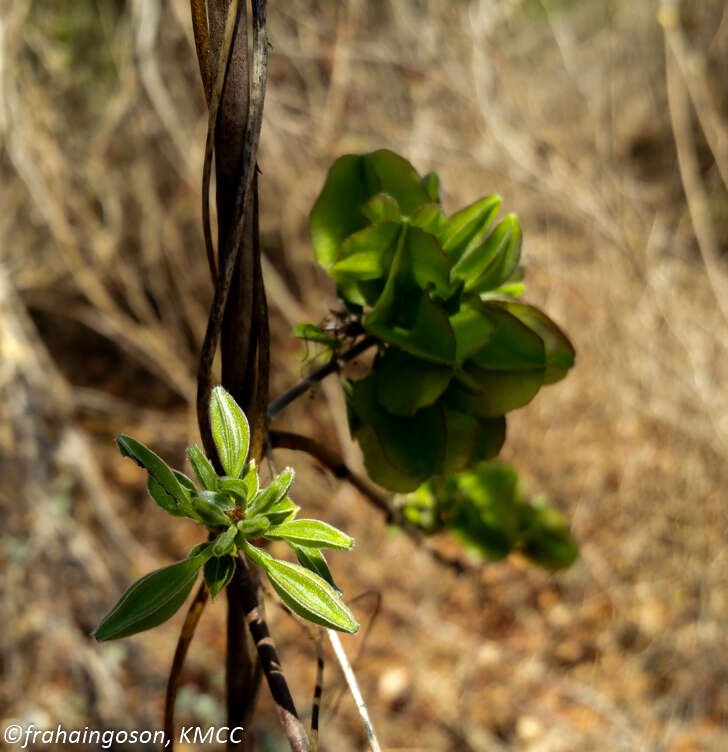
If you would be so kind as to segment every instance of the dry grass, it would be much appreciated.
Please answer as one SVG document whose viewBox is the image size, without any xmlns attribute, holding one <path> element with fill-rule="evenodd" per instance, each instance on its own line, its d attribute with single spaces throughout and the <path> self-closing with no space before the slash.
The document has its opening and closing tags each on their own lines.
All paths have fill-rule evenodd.
<svg viewBox="0 0 728 752">
<path fill-rule="evenodd" d="M 263 228 L 275 350 L 274 393 L 290 384 L 302 369 L 289 325 L 302 314 L 320 320 L 334 303 L 331 286 L 312 260 L 306 217 L 331 161 L 341 153 L 387 146 L 408 156 L 421 171 L 438 170 L 449 209 L 496 190 L 523 220 L 528 258 L 528 296 L 562 323 L 578 347 L 578 368 L 510 420 L 505 455 L 519 466 L 528 489 L 547 492 L 572 519 L 583 549 L 580 562 L 566 574 L 550 578 L 517 561 L 489 566 L 479 578 L 455 581 L 403 538 L 389 535 L 357 495 L 312 470 L 302 474 L 298 501 L 357 536 L 357 550 L 333 562 L 347 593 L 380 592 L 383 602 L 357 667 L 380 737 L 390 750 L 724 750 L 728 744 L 728 673 L 725 498 L 728 485 L 728 374 L 726 156 L 728 102 L 720 88 L 728 67 L 728 15 L 717 1 L 691 5 L 673 29 L 668 5 L 660 17 L 668 28 L 667 48 L 654 3 L 561 0 L 343 2 L 271 2 L 271 75 L 261 155 Z M 63 411 L 91 445 L 111 492 L 107 514 L 160 561 L 180 554 L 196 532 L 174 529 L 144 501 L 139 475 L 112 455 L 109 438 L 122 429 L 177 457 L 193 431 L 188 408 L 210 290 L 199 223 L 199 187 L 205 120 L 185 0 L 13 1 L 0 10 L 0 145 L 2 268 L 25 303 L 58 367 L 74 388 Z M 74 457 L 68 514 L 54 528 L 15 514 L 9 500 L 1 502 L 10 523 L 0 548 L 4 602 L 10 603 L 0 658 L 19 690 L 5 691 L 0 715 L 67 723 L 133 723 L 137 700 L 154 726 L 174 627 L 101 649 L 73 634 L 74 617 L 97 618 L 113 599 L 113 576 L 80 552 L 102 548 L 111 572 L 123 564 L 123 554 L 101 546 L 103 523 L 80 474 L 94 462 Z M 220 712 L 222 633 L 219 606 L 206 615 L 191 657 L 181 716 L 202 721 Z M 346 441 L 340 394 L 331 385 L 291 410 L 280 426 L 296 425 L 333 444 Z M 314 678 L 315 651 L 285 617 L 268 607 L 300 704 L 306 707 Z M 323 715 L 322 749 L 365 749 L 355 713 L 346 697 L 334 721 Z M 34 574 L 23 592 L 24 563 L 12 547 L 27 534 L 29 548 L 64 566 L 60 584 Z M 54 650 L 37 662 L 43 630 L 61 610 L 70 632 L 49 639 Z M 270 749 L 281 749 L 272 714 L 264 704 L 257 730 Z M 371 595 L 354 604 L 364 622 L 373 611 Z M 113 716 L 111 698 L 126 694 L 129 704 Z M 336 670 L 328 661 L 329 700 Z"/>
</svg>

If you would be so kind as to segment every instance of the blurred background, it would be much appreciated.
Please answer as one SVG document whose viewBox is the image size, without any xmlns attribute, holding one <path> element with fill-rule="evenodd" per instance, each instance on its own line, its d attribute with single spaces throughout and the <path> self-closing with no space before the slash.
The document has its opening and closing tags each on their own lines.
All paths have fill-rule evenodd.
<svg viewBox="0 0 728 752">
<path fill-rule="evenodd" d="M 340 154 L 389 147 L 410 159 L 420 172 L 438 171 L 448 212 L 495 191 L 521 219 L 527 263 L 527 299 L 545 309 L 570 335 L 578 351 L 575 371 L 511 417 L 503 457 L 516 465 L 528 493 L 544 493 L 572 523 L 582 556 L 569 571 L 552 576 L 515 557 L 458 578 L 385 524 L 360 496 L 299 456 L 280 451 L 280 464 L 297 464 L 297 503 L 357 537 L 355 552 L 331 555 L 332 566 L 364 629 L 345 641 L 385 750 L 692 751 L 728 749 L 728 548 L 725 543 L 728 440 L 728 9 L 718 0 L 675 4 L 618 0 L 341 0 L 270 0 L 272 55 L 260 157 L 262 229 L 273 341 L 272 397 L 299 379 L 311 362 L 291 331 L 296 320 L 322 321 L 335 304 L 333 285 L 313 261 L 306 218 L 331 162 Z M 146 497 L 144 472 L 118 455 L 112 438 L 123 430 L 183 467 L 185 445 L 198 439 L 191 409 L 197 358 L 212 293 L 200 229 L 200 183 L 206 120 L 187 0 L 15 0 L 0 3 L 0 604 L 0 717 L 47 727 L 159 728 L 166 679 L 182 614 L 159 629 L 116 643 L 97 645 L 88 635 L 134 577 L 183 557 L 200 536 L 194 524 L 173 522 Z M 224 721 L 224 603 L 217 602 L 205 612 L 190 654 L 178 703 L 179 724 Z M 340 390 L 335 382 L 311 391 L 276 423 L 321 438 L 358 467 L 358 449 L 349 441 Z M 304 632 L 269 600 L 268 615 L 299 709 L 310 716 L 317 653 Z M 332 656 L 326 658 L 322 750 L 366 750 L 359 721 Z M 265 687 L 254 729 L 261 751 L 286 749 Z"/>
</svg>

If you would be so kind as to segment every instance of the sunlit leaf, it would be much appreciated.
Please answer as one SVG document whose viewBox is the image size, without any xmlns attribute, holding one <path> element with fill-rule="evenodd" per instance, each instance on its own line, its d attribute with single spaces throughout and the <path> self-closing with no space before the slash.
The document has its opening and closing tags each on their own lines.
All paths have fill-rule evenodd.
<svg viewBox="0 0 728 752">
<path fill-rule="evenodd" d="M 368 227 L 349 236 L 342 244 L 335 262 L 328 271 L 339 286 L 371 280 L 385 279 L 389 272 L 394 256 L 401 227 L 398 223 L 386 221 Z"/>
<path fill-rule="evenodd" d="M 196 477 L 202 488 L 209 490 L 214 491 L 216 487 L 217 476 L 210 462 L 198 446 L 195 445 L 187 448 L 187 454 L 194 471 Z"/>
<path fill-rule="evenodd" d="M 265 533 L 265 537 L 271 540 L 282 540 L 299 545 L 315 548 L 328 548 L 344 550 L 350 549 L 354 543 L 353 538 L 327 523 L 318 520 L 308 519 L 300 519 L 270 527 Z"/>
<path fill-rule="evenodd" d="M 517 268 L 520 259 L 522 238 L 521 229 L 516 214 L 508 214 L 493 232 L 494 244 L 498 241 L 498 251 L 492 261 L 480 276 L 470 278 L 466 283 L 466 290 L 480 294 L 496 288 L 508 280 Z M 491 238 L 489 238 L 486 245 L 491 245 Z"/>
<path fill-rule="evenodd" d="M 282 499 L 274 504 L 264 513 L 271 525 L 277 525 L 293 519 L 301 508 L 293 502 L 290 498 L 286 496 Z"/>
<path fill-rule="evenodd" d="M 227 475 L 239 478 L 247 459 L 250 437 L 250 430 L 246 416 L 230 394 L 222 386 L 213 388 L 210 400 L 210 422 L 213 436 L 218 452 L 221 463 Z"/>
<path fill-rule="evenodd" d="M 157 455 L 140 442 L 128 436 L 121 434 L 116 440 L 122 455 L 130 457 L 141 467 L 145 468 L 149 474 L 171 499 L 180 507 L 187 501 L 187 495 L 171 468 Z"/>
<path fill-rule="evenodd" d="M 295 471 L 290 467 L 285 467 L 271 482 L 268 487 L 262 490 L 254 497 L 250 503 L 247 511 L 250 516 L 256 515 L 264 513 L 284 497 L 288 492 L 292 484 L 295 477 Z"/>
<path fill-rule="evenodd" d="M 245 553 L 249 558 L 263 568 L 269 580 L 283 602 L 295 613 L 305 619 L 325 627 L 354 634 L 358 630 L 359 625 L 351 612 L 341 599 L 338 592 L 320 576 L 303 566 L 275 559 L 265 552 L 245 543 Z"/>
</svg>

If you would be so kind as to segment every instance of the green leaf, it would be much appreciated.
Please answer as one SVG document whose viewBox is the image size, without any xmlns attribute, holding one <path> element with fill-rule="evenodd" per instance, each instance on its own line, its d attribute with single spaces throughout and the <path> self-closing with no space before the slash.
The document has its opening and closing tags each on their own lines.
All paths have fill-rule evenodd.
<svg viewBox="0 0 728 752">
<path fill-rule="evenodd" d="M 186 495 L 188 496 L 197 491 L 197 490 L 192 480 L 179 470 L 173 469 L 172 471 L 173 473 L 184 490 L 188 492 Z"/>
<path fill-rule="evenodd" d="M 403 215 L 409 215 L 422 204 L 428 203 L 432 200 L 415 169 L 407 160 L 391 151 L 384 149 L 364 155 L 363 159 L 365 163 L 368 184 L 375 188 L 370 195 L 377 193 L 386 193 L 393 197 L 397 202 Z"/>
<path fill-rule="evenodd" d="M 376 362 L 374 372 L 377 388 L 377 400 L 392 414 L 402 416 L 412 416 L 421 408 L 433 404 L 445 390 L 453 374 L 451 367 L 420 360 L 398 350 L 389 349 L 381 359 Z"/>
<path fill-rule="evenodd" d="M 229 555 L 216 558 L 211 558 L 205 563 L 203 572 L 206 585 L 212 601 L 227 585 L 233 577 L 236 567 L 236 558 Z"/>
<path fill-rule="evenodd" d="M 347 385 L 350 427 L 363 452 L 365 465 L 372 480 L 388 489 L 398 492 L 411 491 L 437 470 L 444 455 L 444 429 L 442 412 L 436 407 L 422 408 L 413 417 L 405 418 L 392 415 L 383 408 L 376 397 L 376 379 L 371 375 L 364 379 Z"/>
<path fill-rule="evenodd" d="M 147 488 L 150 495 L 157 504 L 159 506 L 173 516 L 177 516 L 181 517 L 186 516 L 184 511 L 180 507 L 174 498 L 166 492 L 162 486 L 157 482 L 150 473 L 147 479 Z"/>
<path fill-rule="evenodd" d="M 348 284 L 371 280 L 386 279 L 392 264 L 401 227 L 397 222 L 384 221 L 352 234 L 342 244 L 335 263 L 329 268 L 329 273 L 337 284 L 344 287 Z"/>
<path fill-rule="evenodd" d="M 559 327 L 541 310 L 533 306 L 520 302 L 500 302 L 502 307 L 537 334 L 543 342 L 545 349 L 546 373 L 544 379 L 544 384 L 552 384 L 564 378 L 575 361 L 575 350 L 569 339 Z"/>
<path fill-rule="evenodd" d="M 223 476 L 218 479 L 217 485 L 220 491 L 232 494 L 237 498 L 239 502 L 236 506 L 245 506 L 249 491 L 249 487 L 245 480 L 238 478 L 233 478 L 229 476 Z"/>
<path fill-rule="evenodd" d="M 384 221 L 391 222 L 400 222 L 400 210 L 397 201 L 391 196 L 385 193 L 379 193 L 374 196 L 364 204 L 361 211 L 368 220 L 373 224 Z"/>
<path fill-rule="evenodd" d="M 273 505 L 265 512 L 265 516 L 269 521 L 271 525 L 275 525 L 292 520 L 301 508 L 293 502 L 290 498 L 286 496 L 282 499 Z"/>
<path fill-rule="evenodd" d="M 231 520 L 226 511 L 235 508 L 235 504 L 227 496 L 213 492 L 207 491 L 202 491 L 192 497 L 191 501 L 192 507 L 206 525 L 213 527 L 226 527 L 230 524 Z"/>
<path fill-rule="evenodd" d="M 294 328 L 293 336 L 297 338 L 316 343 L 332 349 L 337 349 L 342 346 L 343 341 L 337 337 L 333 337 L 327 334 L 318 326 L 312 323 L 305 322 L 296 324 Z"/>
<path fill-rule="evenodd" d="M 229 393 L 223 387 L 219 386 L 212 390 L 210 402 L 210 422 L 213 436 L 218 452 L 221 463 L 227 475 L 239 478 L 247 459 L 250 437 L 250 432 L 248 422 L 244 413 Z"/>
<path fill-rule="evenodd" d="M 366 227 L 369 223 L 363 211 L 364 207 L 370 199 L 378 194 L 388 194 L 396 201 L 402 214 L 409 215 L 419 206 L 431 200 L 417 173 L 408 161 L 388 150 L 381 150 L 362 155 L 346 155 L 336 160 L 328 174 L 322 191 L 314 205 L 310 217 L 310 232 L 317 260 L 324 268 L 329 269 L 336 259 L 342 242 L 353 233 Z M 367 209 L 370 213 L 373 208 L 370 204 Z"/>
<path fill-rule="evenodd" d="M 494 231 L 492 236 L 486 242 L 485 246 L 497 245 L 497 253 L 491 262 L 480 276 L 470 278 L 466 283 L 466 290 L 480 294 L 499 287 L 511 277 L 518 267 L 521 252 L 522 234 L 516 214 L 508 214 Z"/>
<path fill-rule="evenodd" d="M 330 585 L 340 594 L 341 591 L 335 583 L 332 576 L 324 555 L 319 549 L 306 546 L 302 546 L 288 541 L 289 545 L 296 555 L 301 565 L 318 575 Z"/>
<path fill-rule="evenodd" d="M 556 511 L 546 506 L 545 501 L 535 500 L 530 504 L 523 503 L 517 507 L 521 525 L 523 527 L 522 540 L 519 547 L 525 555 L 537 564 L 551 571 L 557 571 L 571 566 L 578 556 L 579 548 L 570 531 L 567 523 Z"/>
<path fill-rule="evenodd" d="M 456 363 L 460 364 L 480 350 L 487 344 L 492 337 L 495 330 L 495 326 L 488 317 L 483 303 L 478 300 L 470 300 L 462 304 L 459 311 L 450 318 L 450 322 L 456 341 Z"/>
<path fill-rule="evenodd" d="M 316 257 L 320 265 L 327 269 L 335 262 L 341 244 L 348 236 L 366 226 L 368 221 L 361 211 L 362 207 L 370 197 L 379 192 L 368 184 L 364 159 L 361 155 L 345 155 L 335 161 L 330 169 L 321 193 L 313 206 L 310 216 L 310 233 Z"/>
<path fill-rule="evenodd" d="M 469 250 L 480 243 L 488 231 L 499 210 L 502 200 L 499 195 L 492 195 L 483 198 L 466 207 L 455 214 L 450 218 L 446 230 L 440 234 L 439 239 L 443 249 L 455 264 Z"/>
<path fill-rule="evenodd" d="M 457 374 L 456 379 L 459 383 L 453 382 L 447 391 L 445 397 L 448 406 L 461 412 L 483 418 L 495 418 L 529 403 L 538 392 L 543 383 L 545 369 L 524 370 L 500 370 L 483 369 L 469 364 L 465 369 Z"/>
<path fill-rule="evenodd" d="M 193 585 L 199 570 L 212 554 L 207 550 L 196 556 L 152 572 L 134 583 L 104 619 L 94 633 L 94 637 L 100 642 L 125 637 L 154 627 L 169 619 L 180 607 L 187 597 Z"/>
<path fill-rule="evenodd" d="M 472 360 L 479 368 L 497 370 L 517 370 L 544 369 L 546 365 L 546 353 L 541 337 L 509 311 L 505 304 L 495 301 L 487 301 L 482 308 L 494 328 L 493 333 L 486 345 L 473 354 Z"/>
<path fill-rule="evenodd" d="M 406 219 L 410 225 L 417 227 L 429 233 L 439 239 L 446 230 L 449 222 L 438 203 L 429 203 L 421 206 Z"/>
<path fill-rule="evenodd" d="M 271 540 L 284 540 L 289 543 L 315 548 L 327 548 L 347 550 L 353 546 L 354 540 L 340 530 L 322 521 L 310 519 L 300 519 L 270 527 L 265 533 L 265 537 Z"/>
<path fill-rule="evenodd" d="M 187 448 L 187 454 L 196 477 L 202 488 L 212 491 L 216 490 L 216 486 L 217 476 L 211 463 L 198 446 L 194 445 Z"/>
<path fill-rule="evenodd" d="M 235 546 L 235 541 L 238 531 L 237 527 L 231 523 L 231 525 L 215 539 L 213 543 L 212 552 L 214 557 L 221 557 L 231 553 Z"/>
<path fill-rule="evenodd" d="M 454 364 L 456 351 L 455 338 L 446 313 L 443 307 L 434 301 L 425 293 L 418 293 L 414 299 L 408 296 L 405 308 L 414 310 L 414 319 L 409 326 L 398 325 L 392 308 L 379 307 L 379 302 L 364 320 L 363 324 L 368 333 L 413 355 L 438 363 Z M 404 297 L 399 299 L 404 303 Z"/>
<path fill-rule="evenodd" d="M 248 557 L 263 568 L 269 580 L 283 602 L 295 613 L 305 619 L 325 627 L 353 634 L 358 631 L 359 626 L 351 611 L 347 608 L 334 588 L 320 576 L 302 566 L 275 559 L 265 552 L 246 543 L 245 552 Z"/>
<path fill-rule="evenodd" d="M 465 283 L 465 290 L 469 291 L 476 286 L 480 289 L 491 289 L 486 287 L 487 281 L 498 276 L 495 272 L 496 266 L 505 270 L 510 274 L 517 264 L 520 257 L 520 248 L 521 236 L 518 222 L 514 215 L 509 215 L 502 221 L 498 225 L 484 242 L 466 251 L 452 268 L 452 279 L 462 279 Z"/>
<path fill-rule="evenodd" d="M 130 457 L 141 467 L 145 468 L 149 474 L 154 480 L 175 503 L 179 507 L 187 501 L 187 496 L 177 477 L 169 466 L 157 455 L 140 442 L 128 436 L 121 434 L 116 440 L 122 455 Z"/>
<path fill-rule="evenodd" d="M 258 492 L 259 488 L 259 481 L 257 465 L 255 459 L 251 459 L 248 463 L 244 471 L 242 480 L 247 485 L 247 499 L 253 499 Z"/>
<path fill-rule="evenodd" d="M 295 477 L 295 471 L 290 467 L 285 467 L 269 485 L 266 489 L 259 491 L 257 495 L 253 498 L 247 511 L 250 516 L 258 515 L 265 512 L 283 498 L 288 492 L 292 484 Z"/>
<path fill-rule="evenodd" d="M 271 524 L 267 517 L 261 516 L 242 520 L 237 523 L 237 529 L 244 539 L 254 539 L 262 536 Z"/>
<path fill-rule="evenodd" d="M 410 226 L 406 234 L 405 251 L 406 255 L 405 268 L 407 275 L 411 275 L 413 283 L 423 291 L 431 290 L 443 300 L 451 295 L 450 280 L 451 261 L 432 235 L 417 227 Z"/>
<path fill-rule="evenodd" d="M 429 198 L 432 202 L 437 203 L 439 202 L 439 179 L 436 172 L 432 171 L 425 175 L 422 181 Z"/>
</svg>

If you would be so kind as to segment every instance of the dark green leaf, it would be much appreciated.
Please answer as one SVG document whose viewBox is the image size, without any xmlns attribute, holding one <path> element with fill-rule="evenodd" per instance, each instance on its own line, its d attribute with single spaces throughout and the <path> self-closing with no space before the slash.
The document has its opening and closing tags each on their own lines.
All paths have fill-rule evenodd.
<svg viewBox="0 0 728 752">
<path fill-rule="evenodd" d="M 265 533 L 265 537 L 271 540 L 284 540 L 289 543 L 315 548 L 327 548 L 347 550 L 353 546 L 354 540 L 340 530 L 322 521 L 309 519 L 300 519 L 270 527 Z"/>
<path fill-rule="evenodd" d="M 206 550 L 196 556 L 150 573 L 133 584 L 102 622 L 93 634 L 98 641 L 103 641 L 125 637 L 161 624 L 172 616 L 180 607 L 189 593 L 200 569 L 210 556 L 210 551 Z"/>
<path fill-rule="evenodd" d="M 420 360 L 398 350 L 389 349 L 381 360 L 377 361 L 374 371 L 377 387 L 377 398 L 386 410 L 394 415 L 411 416 L 419 409 L 433 404 L 445 390 L 453 374 L 452 367 Z"/>
<path fill-rule="evenodd" d="M 265 552 L 246 543 L 245 552 L 248 557 L 263 568 L 269 580 L 283 602 L 296 614 L 312 622 L 328 628 L 351 633 L 358 631 L 359 625 L 351 612 L 331 585 L 318 575 L 302 566 L 275 559 Z"/>
<path fill-rule="evenodd" d="M 441 208 L 437 203 L 430 203 L 421 206 L 413 213 L 409 216 L 408 220 L 410 225 L 417 227 L 429 233 L 439 239 L 446 230 L 448 226 L 448 220 Z"/>
<path fill-rule="evenodd" d="M 411 491 L 437 470 L 444 455 L 444 429 L 442 413 L 437 407 L 422 408 L 413 417 L 405 418 L 392 415 L 381 406 L 376 397 L 376 381 L 372 375 L 364 379 L 348 385 L 347 395 L 352 433 L 360 445 L 368 473 L 373 480 L 383 486 L 397 492 Z"/>
<path fill-rule="evenodd" d="M 188 496 L 196 492 L 197 489 L 191 479 L 179 470 L 173 469 L 173 473 L 184 490 L 185 490 L 189 493 L 185 494 Z"/>
<path fill-rule="evenodd" d="M 221 463 L 227 475 L 239 478 L 247 459 L 250 437 L 250 431 L 247 419 L 244 413 L 229 393 L 222 386 L 213 388 L 210 400 L 210 425 Z"/>
<path fill-rule="evenodd" d="M 457 374 L 456 379 L 460 384 L 453 382 L 446 393 L 446 401 L 449 406 L 461 412 L 483 418 L 495 418 L 529 403 L 538 392 L 543 383 L 544 369 L 500 371 L 480 368 L 469 364 L 465 369 Z"/>
<path fill-rule="evenodd" d="M 162 486 L 156 481 L 152 475 L 148 474 L 147 483 L 147 488 L 149 493 L 158 506 L 159 506 L 173 516 L 186 516 L 184 511 L 180 507 L 174 498 L 166 492 Z"/>
<path fill-rule="evenodd" d="M 122 434 L 116 440 L 122 455 L 130 457 L 139 465 L 147 470 L 149 474 L 164 491 L 170 497 L 174 500 L 179 508 L 187 501 L 187 495 L 171 468 L 157 455 L 135 439 Z"/>
<path fill-rule="evenodd" d="M 478 300 L 470 300 L 462 304 L 459 311 L 450 318 L 450 322 L 456 341 L 456 362 L 460 364 L 480 350 L 489 342 L 495 330 L 495 326 L 488 317 L 483 303 Z"/>
<path fill-rule="evenodd" d="M 211 600 L 214 600 L 217 595 L 225 588 L 232 578 L 234 574 L 236 566 L 236 558 L 232 556 L 223 556 L 218 558 L 216 557 L 210 559 L 205 563 L 203 572 L 205 581 Z"/>
<path fill-rule="evenodd" d="M 575 350 L 568 338 L 564 333 L 544 312 L 530 305 L 520 302 L 501 302 L 501 306 L 535 332 L 542 340 L 545 348 L 546 372 L 544 379 L 544 384 L 552 384 L 565 377 L 569 369 L 573 367 L 575 360 Z"/>
<path fill-rule="evenodd" d="M 487 344 L 472 355 L 472 360 L 479 368 L 497 370 L 529 370 L 534 369 L 543 370 L 546 365 L 545 348 L 541 337 L 507 310 L 504 304 L 492 300 L 483 304 L 483 310 L 494 327 L 493 333 Z"/>
</svg>

